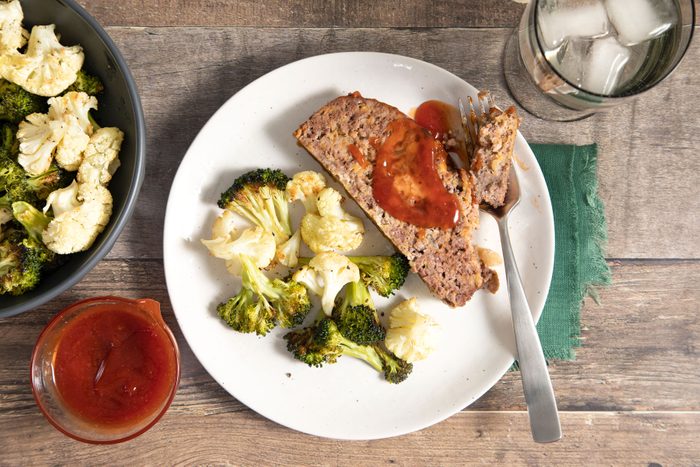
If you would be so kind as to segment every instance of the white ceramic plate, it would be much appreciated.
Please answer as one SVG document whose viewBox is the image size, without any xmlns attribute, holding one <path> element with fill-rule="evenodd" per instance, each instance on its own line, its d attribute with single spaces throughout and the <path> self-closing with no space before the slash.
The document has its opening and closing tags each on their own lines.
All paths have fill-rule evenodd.
<svg viewBox="0 0 700 467">
<path fill-rule="evenodd" d="M 514 361 L 515 347 L 506 289 L 503 285 L 496 295 L 481 291 L 462 309 L 452 309 L 432 297 L 420 279 L 412 273 L 397 297 L 375 301 L 381 310 L 407 297 L 418 296 L 421 308 L 440 322 L 443 338 L 439 349 L 424 361 L 415 364 L 413 374 L 400 385 L 389 384 L 369 366 L 348 357 L 323 368 L 311 368 L 293 359 L 285 349 L 284 330 L 276 329 L 265 338 L 233 332 L 216 316 L 215 305 L 238 292 L 239 280 L 227 274 L 223 261 L 210 257 L 198 239 L 210 237 L 210 225 L 219 212 L 215 204 L 219 196 L 237 176 L 250 169 L 262 167 L 280 168 L 290 175 L 301 170 L 323 170 L 296 142 L 291 133 L 320 106 L 340 95 L 359 90 L 363 96 L 376 98 L 408 112 L 430 98 L 456 103 L 458 96 L 476 95 L 476 89 L 458 77 L 438 67 L 412 58 L 386 54 L 357 52 L 316 56 L 284 66 L 254 81 L 227 101 L 211 118 L 193 142 L 181 164 L 169 195 L 164 232 L 164 261 L 168 289 L 177 320 L 193 352 L 213 378 L 233 396 L 262 415 L 285 426 L 314 435 L 344 439 L 372 439 L 400 435 L 432 425 L 467 407 L 497 382 Z M 524 198 L 510 219 L 511 238 L 528 299 L 535 316 L 539 317 L 546 297 L 553 268 L 554 238 L 553 219 L 547 187 L 535 158 L 523 137 L 518 135 L 516 152 L 528 170 L 518 169 Z M 358 254 L 390 254 L 395 250 L 370 222 L 366 221 L 367 234 Z M 500 252 L 498 232 L 494 220 L 483 214 L 476 243 Z M 355 215 L 363 215 L 351 200 L 345 207 Z M 505 283 L 502 268 L 497 268 L 501 277 Z"/>
</svg>

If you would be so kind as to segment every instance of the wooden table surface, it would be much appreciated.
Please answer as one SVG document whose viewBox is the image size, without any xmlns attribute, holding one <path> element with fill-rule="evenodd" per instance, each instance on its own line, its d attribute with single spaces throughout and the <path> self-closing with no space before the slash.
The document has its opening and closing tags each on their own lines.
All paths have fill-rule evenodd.
<svg viewBox="0 0 700 467">
<path fill-rule="evenodd" d="M 503 78 L 501 55 L 505 41 L 520 18 L 523 6 L 508 0 L 447 0 L 440 2 L 413 0 L 216 0 L 84 0 L 80 1 L 106 28 L 125 56 L 140 89 L 148 130 L 147 177 L 134 215 L 110 254 L 79 284 L 42 308 L 0 322 L 0 464 L 157 464 L 188 463 L 365 465 L 370 464 L 431 465 L 462 465 L 467 463 L 688 465 L 700 463 L 700 319 L 700 247 L 700 158 L 698 154 L 700 48 L 696 40 L 683 63 L 669 79 L 639 100 L 609 112 L 577 123 L 550 123 L 525 114 L 522 132 L 530 142 L 598 144 L 600 189 L 609 225 L 608 259 L 614 284 L 600 292 L 600 305 L 586 299 L 582 311 L 583 343 L 575 362 L 554 363 L 550 369 L 559 404 L 564 437 L 558 444 L 538 445 L 532 442 L 518 373 L 509 373 L 476 403 L 438 425 L 398 438 L 365 442 L 344 442 L 305 435 L 278 425 L 254 413 L 219 387 L 193 356 L 174 319 L 163 277 L 161 234 L 167 193 L 178 165 L 194 136 L 217 108 L 242 87 L 271 70 L 304 57 L 335 51 L 366 50 L 396 53 L 422 59 L 449 70 L 478 87 L 491 89 L 502 102 L 509 99 Z M 57 310 L 79 299 L 103 294 L 154 298 L 162 302 L 165 316 L 177 336 L 182 353 L 182 384 L 171 408 L 157 426 L 134 441 L 114 446 L 90 446 L 65 438 L 47 423 L 33 402 L 27 365 L 38 333 Z"/>
</svg>

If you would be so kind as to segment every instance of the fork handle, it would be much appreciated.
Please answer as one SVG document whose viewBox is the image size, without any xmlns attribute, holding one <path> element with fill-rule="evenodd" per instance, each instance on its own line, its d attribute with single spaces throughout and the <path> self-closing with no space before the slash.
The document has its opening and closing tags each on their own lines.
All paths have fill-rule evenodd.
<svg viewBox="0 0 700 467">
<path fill-rule="evenodd" d="M 561 438 L 561 430 L 554 392 L 539 338 L 531 312 L 525 295 L 511 246 L 506 216 L 498 221 L 505 266 L 507 285 L 511 308 L 518 358 L 525 398 L 527 405 L 531 429 L 534 441 L 543 443 L 556 441 Z"/>
</svg>

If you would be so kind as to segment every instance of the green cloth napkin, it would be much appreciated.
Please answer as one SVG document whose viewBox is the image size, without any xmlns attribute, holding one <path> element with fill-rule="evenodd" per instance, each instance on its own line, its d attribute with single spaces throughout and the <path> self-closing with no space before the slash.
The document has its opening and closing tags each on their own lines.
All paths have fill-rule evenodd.
<svg viewBox="0 0 700 467">
<path fill-rule="evenodd" d="M 580 146 L 566 145 L 543 145 L 533 144 L 532 147 L 546 180 L 553 207 L 555 230 L 555 256 L 553 278 L 543 312 L 537 327 L 546 359 L 573 360 L 575 355 L 574 349 L 580 346 L 580 310 L 584 296 L 588 293 L 597 299 L 593 286 L 610 284 L 612 278 L 604 256 L 604 248 L 607 237 L 607 229 L 602 202 L 597 193 L 597 145 Z"/>
</svg>

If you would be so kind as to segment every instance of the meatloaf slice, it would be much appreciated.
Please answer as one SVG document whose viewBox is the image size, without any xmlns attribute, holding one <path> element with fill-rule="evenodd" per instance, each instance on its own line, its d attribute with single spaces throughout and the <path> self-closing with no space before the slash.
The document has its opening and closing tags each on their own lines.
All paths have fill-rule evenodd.
<svg viewBox="0 0 700 467">
<path fill-rule="evenodd" d="M 515 109 L 512 105 L 504 111 L 492 106 L 489 111 L 478 119 L 478 133 L 476 137 L 476 145 L 471 149 L 470 168 L 475 180 L 475 192 L 479 202 L 485 202 L 496 208 L 504 204 L 505 197 L 517 132 L 520 122 Z"/>
<path fill-rule="evenodd" d="M 421 277 L 433 294 L 452 306 L 462 306 L 469 300 L 475 291 L 485 286 L 484 275 L 492 278 L 492 274 L 482 274 L 482 264 L 471 242 L 471 232 L 478 224 L 478 206 L 475 202 L 472 177 L 466 170 L 452 168 L 447 160 L 438 165 L 438 172 L 447 190 L 456 195 L 460 210 L 459 220 L 453 229 L 421 228 L 394 218 L 378 205 L 373 197 L 372 178 L 376 153 L 374 148 L 382 144 L 388 135 L 387 126 L 393 121 L 406 116 L 394 107 L 373 99 L 363 98 L 356 93 L 348 96 L 338 97 L 321 108 L 297 129 L 294 135 L 307 150 L 346 190 L 384 234 L 408 259 L 413 271 Z"/>
</svg>

